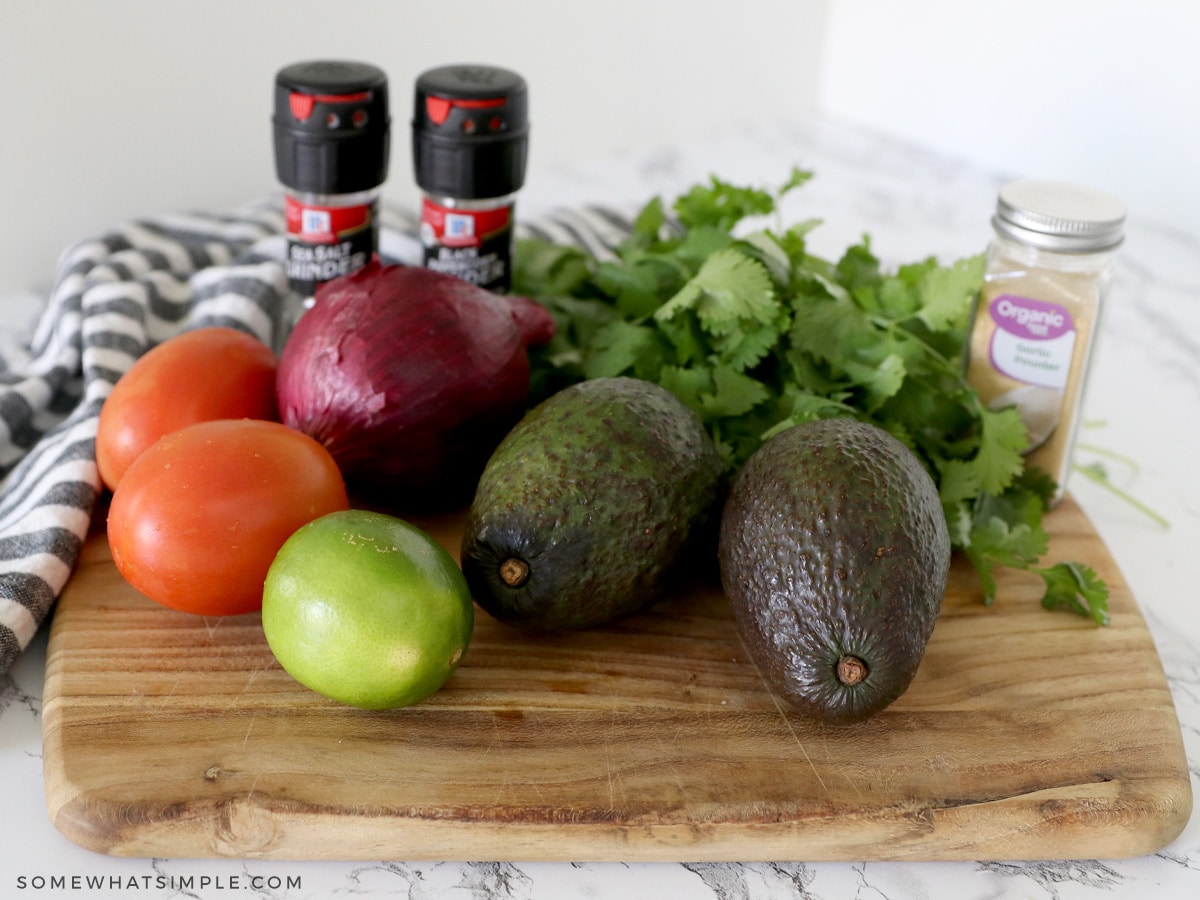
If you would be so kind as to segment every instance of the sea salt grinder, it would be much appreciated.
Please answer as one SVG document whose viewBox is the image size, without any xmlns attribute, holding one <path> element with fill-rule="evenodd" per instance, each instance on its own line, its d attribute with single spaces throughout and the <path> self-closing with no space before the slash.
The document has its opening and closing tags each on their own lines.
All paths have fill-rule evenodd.
<svg viewBox="0 0 1200 900">
<path fill-rule="evenodd" d="M 319 285 L 363 267 L 372 258 L 378 247 L 378 200 L 388 169 L 390 127 L 387 77 L 381 69 L 365 63 L 335 60 L 318 60 L 291 64 L 276 73 L 273 124 L 276 173 L 285 190 L 285 215 L 287 238 L 286 270 L 291 288 L 310 304 Z"/>
</svg>

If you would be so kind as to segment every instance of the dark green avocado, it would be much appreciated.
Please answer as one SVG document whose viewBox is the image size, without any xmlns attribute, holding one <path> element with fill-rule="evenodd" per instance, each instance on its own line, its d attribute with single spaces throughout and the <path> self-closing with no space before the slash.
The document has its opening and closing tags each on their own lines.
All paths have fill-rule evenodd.
<svg viewBox="0 0 1200 900">
<path fill-rule="evenodd" d="M 478 605 L 499 621 L 550 631 L 590 628 L 640 611 L 670 591 L 692 553 L 715 557 L 715 525 L 725 480 L 722 460 L 697 416 L 668 391 L 646 381 L 624 377 L 594 379 L 565 388 L 530 411 L 503 440 L 486 465 L 469 510 L 461 552 L 462 569 Z"/>
<path fill-rule="evenodd" d="M 807 717 L 831 724 L 864 720 L 888 706 L 907 689 L 924 655 L 943 600 L 951 554 L 949 534 L 935 484 L 914 453 L 883 429 L 851 419 L 828 419 L 792 427 L 769 438 L 745 464 L 732 484 L 721 518 L 718 549 L 722 583 L 743 641 L 771 689 Z"/>
</svg>

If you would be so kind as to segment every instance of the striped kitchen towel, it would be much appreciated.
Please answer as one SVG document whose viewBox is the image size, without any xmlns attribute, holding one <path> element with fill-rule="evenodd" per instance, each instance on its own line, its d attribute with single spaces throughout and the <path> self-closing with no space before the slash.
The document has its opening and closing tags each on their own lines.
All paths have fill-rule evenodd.
<svg viewBox="0 0 1200 900">
<path fill-rule="evenodd" d="M 279 350 L 296 299 L 288 290 L 282 264 L 285 247 L 281 198 L 268 197 L 225 212 L 157 215 L 130 222 L 69 248 L 61 257 L 54 284 L 31 337 L 20 341 L 6 340 L 0 350 L 0 675 L 4 674 L 35 635 L 71 575 L 102 489 L 95 459 L 95 441 L 99 411 L 117 379 L 149 348 L 182 331 L 210 325 L 237 326 Z M 518 225 L 518 233 L 583 247 L 602 258 L 629 232 L 629 218 L 622 211 L 585 208 L 555 211 Z M 415 217 L 407 211 L 384 204 L 380 216 L 380 256 L 387 262 L 415 263 L 420 257 Z"/>
</svg>

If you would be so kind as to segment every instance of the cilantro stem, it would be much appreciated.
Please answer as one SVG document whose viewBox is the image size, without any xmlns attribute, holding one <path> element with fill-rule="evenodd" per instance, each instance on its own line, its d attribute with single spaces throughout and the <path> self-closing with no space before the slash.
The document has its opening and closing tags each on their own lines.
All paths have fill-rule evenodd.
<svg viewBox="0 0 1200 900">
<path fill-rule="evenodd" d="M 1125 455 L 1095 445 L 1079 442 L 1075 445 L 1078 449 L 1082 449 L 1094 454 L 1103 456 L 1123 464 L 1135 473 L 1140 471 L 1140 467 L 1136 461 Z"/>
<path fill-rule="evenodd" d="M 1125 491 L 1113 484 L 1100 467 L 1092 466 L 1082 466 L 1075 464 L 1072 469 L 1125 501 L 1160 525 L 1164 528 L 1170 528 L 1170 524 L 1167 519 Z"/>
</svg>

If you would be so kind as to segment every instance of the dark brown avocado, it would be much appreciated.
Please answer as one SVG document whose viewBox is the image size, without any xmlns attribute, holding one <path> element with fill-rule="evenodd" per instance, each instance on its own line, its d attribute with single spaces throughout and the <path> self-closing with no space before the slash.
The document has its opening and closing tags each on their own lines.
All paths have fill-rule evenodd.
<svg viewBox="0 0 1200 900">
<path fill-rule="evenodd" d="M 476 602 L 494 618 L 512 624 L 553 631 L 594 627 L 637 612 L 663 597 L 692 566 L 692 557 L 711 562 L 715 555 L 715 526 L 725 483 L 723 461 L 697 416 L 671 393 L 653 383 L 631 378 L 598 378 L 566 388 L 535 407 L 508 434 L 487 463 L 469 511 L 462 544 L 462 568 Z"/>
<path fill-rule="evenodd" d="M 935 484 L 916 456 L 897 439 L 876 426 L 848 418 L 814 421 L 779 432 L 764 443 L 737 474 L 722 513 L 719 541 L 720 576 L 742 638 L 772 691 L 808 717 L 828 723 L 847 723 L 866 719 L 891 704 L 907 689 L 924 655 L 943 600 L 951 554 L 949 534 Z"/>
</svg>

